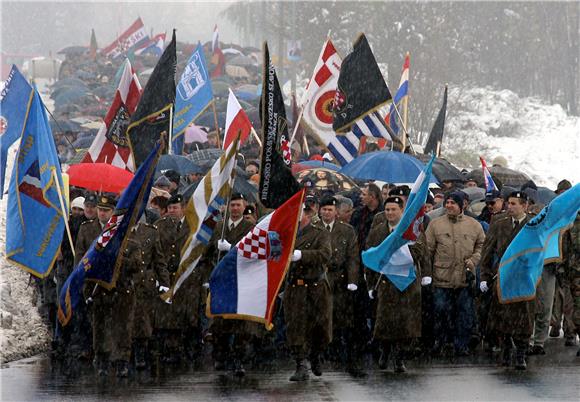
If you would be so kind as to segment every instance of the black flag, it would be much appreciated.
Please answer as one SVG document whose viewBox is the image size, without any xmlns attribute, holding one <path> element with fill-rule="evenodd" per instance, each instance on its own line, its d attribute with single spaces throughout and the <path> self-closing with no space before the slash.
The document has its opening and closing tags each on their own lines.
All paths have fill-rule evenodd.
<svg viewBox="0 0 580 402">
<path fill-rule="evenodd" d="M 434 153 L 439 156 L 443 137 L 446 115 L 447 97 L 448 89 L 446 84 L 445 88 L 444 93 L 443 103 L 435 122 L 428 139 L 426 144 L 424 148 L 424 154 L 429 154 Z"/>
<path fill-rule="evenodd" d="M 260 104 L 260 116 L 262 123 L 262 146 L 259 193 L 261 203 L 268 208 L 277 208 L 301 189 L 293 175 L 282 157 L 279 150 L 282 143 L 289 141 L 288 132 L 288 123 L 286 117 L 282 95 L 274 67 L 270 62 L 269 51 L 265 41 L 263 51 L 264 56 L 262 94 Z"/>
<path fill-rule="evenodd" d="M 364 34 L 360 34 L 353 44 L 353 51 L 343 60 L 340 70 L 333 108 L 333 130 L 344 133 L 350 130 L 353 123 L 374 111 L 392 99 L 391 94 L 384 80 L 368 42 Z"/>
<path fill-rule="evenodd" d="M 176 38 L 174 29 L 172 39 L 164 51 L 153 71 L 146 85 L 136 110 L 132 116 L 127 131 L 127 135 L 134 160 L 136 170 L 143 163 L 159 139 L 162 132 L 170 133 L 170 109 L 174 103 L 176 94 L 175 74 L 176 70 Z"/>
</svg>

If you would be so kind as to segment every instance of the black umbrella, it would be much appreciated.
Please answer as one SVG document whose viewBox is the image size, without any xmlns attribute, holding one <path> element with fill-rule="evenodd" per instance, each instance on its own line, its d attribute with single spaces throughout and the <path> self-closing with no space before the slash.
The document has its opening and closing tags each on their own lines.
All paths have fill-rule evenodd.
<svg viewBox="0 0 580 402">
<path fill-rule="evenodd" d="M 233 192 L 235 192 L 243 194 L 249 202 L 254 203 L 257 201 L 256 195 L 258 190 L 243 177 L 236 176 L 234 181 Z M 185 188 L 181 192 L 186 200 L 190 198 L 193 194 L 199 183 L 200 182 L 196 182 L 191 184 Z"/>
<path fill-rule="evenodd" d="M 213 131 L 215 128 L 215 121 L 213 112 L 207 112 L 197 119 L 195 120 L 195 124 L 199 126 L 205 126 L 210 127 Z M 226 118 L 226 112 L 217 112 L 218 126 L 224 129 Z"/>
<path fill-rule="evenodd" d="M 158 163 L 156 169 L 158 171 L 173 170 L 177 171 L 181 176 L 194 173 L 204 173 L 204 170 L 200 166 L 196 164 L 190 159 L 184 156 L 178 155 L 161 155 Z"/>
<path fill-rule="evenodd" d="M 443 158 L 436 158 L 433 164 L 432 171 L 435 176 L 440 182 L 447 181 L 458 181 L 462 182 L 466 179 L 461 173 L 459 169 L 452 165 L 450 162 Z M 427 163 L 431 159 L 431 155 L 416 154 L 418 155 L 413 155 L 422 162 Z"/>
<path fill-rule="evenodd" d="M 79 138 L 72 143 L 73 147 L 77 149 L 84 148 L 89 148 L 93 141 L 93 138 L 91 137 L 83 137 Z"/>
<path fill-rule="evenodd" d="M 522 185 L 531 180 L 526 174 L 518 171 L 500 166 L 492 166 L 489 170 L 495 183 L 498 187 L 505 186 L 520 188 Z M 483 174 L 481 169 L 475 169 L 468 174 L 467 178 L 475 180 L 479 186 L 484 186 L 484 181 Z"/>
</svg>

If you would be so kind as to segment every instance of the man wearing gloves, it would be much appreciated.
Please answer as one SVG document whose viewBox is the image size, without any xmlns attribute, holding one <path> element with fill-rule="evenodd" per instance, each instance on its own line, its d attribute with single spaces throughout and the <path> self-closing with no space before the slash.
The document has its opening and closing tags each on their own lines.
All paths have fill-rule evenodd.
<svg viewBox="0 0 580 402">
<path fill-rule="evenodd" d="M 427 259 L 425 276 L 421 283 L 426 286 L 432 283 L 433 287 L 435 354 L 439 353 L 444 346 L 452 344 L 457 355 L 463 356 L 469 354 L 468 345 L 475 317 L 473 288 L 475 284 L 475 268 L 479 262 L 482 248 L 485 238 L 484 232 L 479 222 L 463 214 L 464 198 L 464 193 L 460 191 L 455 191 L 448 194 L 443 202 L 446 214 L 432 220 L 426 230 Z"/>
<path fill-rule="evenodd" d="M 332 339 L 332 296 L 327 276 L 327 265 L 331 257 L 331 245 L 330 232 L 325 229 L 321 221 L 313 223 L 312 218 L 315 213 L 312 209 L 306 208 L 303 212 L 300 223 L 291 264 L 287 276 L 286 288 L 283 297 L 283 304 L 286 327 L 287 343 L 296 362 L 296 372 L 290 377 L 290 381 L 306 381 L 309 376 L 306 366 L 306 357 L 308 352 L 312 373 L 317 376 L 322 375 L 320 355 Z"/>
<path fill-rule="evenodd" d="M 526 364 L 525 357 L 529 340 L 533 332 L 534 322 L 535 301 L 524 301 L 505 304 L 500 304 L 497 292 L 498 286 L 494 284 L 497 277 L 499 263 L 504 253 L 513 239 L 530 218 L 526 213 L 528 205 L 528 197 L 526 193 L 519 191 L 510 194 L 507 201 L 507 215 L 491 222 L 483 248 L 481 263 L 481 278 L 480 289 L 483 293 L 493 288 L 493 295 L 487 325 L 487 332 L 503 337 L 503 366 L 510 366 L 512 350 L 515 342 L 516 352 L 515 368 L 519 370 L 526 370 Z"/>
<path fill-rule="evenodd" d="M 241 377 L 245 375 L 245 371 L 243 367 L 243 362 L 246 355 L 246 351 L 252 336 L 257 336 L 260 324 L 254 322 L 217 317 L 211 322 L 210 329 L 213 340 L 213 350 L 214 366 L 216 370 L 224 370 L 228 365 L 232 367 L 235 375 Z M 253 229 L 254 224 L 244 218 L 243 214 L 247 204 L 245 196 L 239 193 L 233 193 L 228 206 L 228 219 L 217 223 L 208 245 L 206 256 L 202 262 L 204 270 L 204 283 L 208 282 L 209 276 L 219 260 L 249 232 Z"/>
<path fill-rule="evenodd" d="M 364 375 L 361 366 L 360 357 L 363 352 L 354 347 L 360 343 L 353 340 L 354 317 L 353 304 L 353 292 L 358 289 L 359 275 L 359 253 L 356 235 L 354 228 L 338 219 L 337 204 L 335 197 L 329 196 L 320 199 L 320 214 L 324 228 L 330 233 L 332 256 L 328 264 L 328 280 L 331 288 L 333 304 L 333 342 L 335 355 L 341 360 L 346 357 L 347 371 L 356 377 Z"/>
<path fill-rule="evenodd" d="M 382 353 L 379 362 L 379 368 L 386 369 L 389 355 L 393 356 L 394 372 L 401 373 L 406 371 L 403 354 L 404 350 L 413 339 L 421 337 L 421 290 L 420 286 L 421 258 L 423 246 L 423 235 L 421 235 L 417 242 L 409 247 L 413 258 L 416 272 L 416 279 L 405 290 L 401 291 L 385 276 L 369 269 L 366 270 L 366 276 L 369 289 L 369 297 L 377 299 L 376 317 L 373 338 L 381 343 Z M 400 196 L 389 196 L 385 201 L 383 213 L 376 216 L 367 240 L 367 248 L 379 246 L 395 229 L 403 215 L 405 200 Z"/>
</svg>

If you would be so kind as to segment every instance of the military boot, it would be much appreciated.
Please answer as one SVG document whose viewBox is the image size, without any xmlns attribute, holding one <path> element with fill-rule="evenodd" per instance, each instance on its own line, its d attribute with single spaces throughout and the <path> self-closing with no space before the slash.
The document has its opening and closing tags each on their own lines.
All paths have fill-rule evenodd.
<svg viewBox="0 0 580 402">
<path fill-rule="evenodd" d="M 507 367 L 511 366 L 512 357 L 512 353 L 514 346 L 512 338 L 510 338 L 512 337 L 504 339 L 504 340 L 502 348 L 502 366 Z"/>
<path fill-rule="evenodd" d="M 310 360 L 311 370 L 314 375 L 318 377 L 322 375 L 322 367 L 319 354 L 312 354 Z"/>
<path fill-rule="evenodd" d="M 109 361 L 107 358 L 103 357 L 96 357 L 96 364 L 97 373 L 99 377 L 107 377 L 109 374 Z"/>
<path fill-rule="evenodd" d="M 237 377 L 244 377 L 245 375 L 245 370 L 240 359 L 235 359 L 234 362 L 234 375 Z"/>
<path fill-rule="evenodd" d="M 116 373 L 117 377 L 121 378 L 125 378 L 128 377 L 129 371 L 129 365 L 128 361 L 124 360 L 118 360 L 116 363 Z"/>
<path fill-rule="evenodd" d="M 138 370 L 143 370 L 145 369 L 147 365 L 146 360 L 146 348 L 145 343 L 140 340 L 135 343 L 134 353 L 135 359 L 135 368 Z"/>
<path fill-rule="evenodd" d="M 516 355 L 515 364 L 514 366 L 516 370 L 526 370 L 527 366 L 525 358 L 526 356 L 526 351 L 527 350 L 518 348 L 516 351 Z"/>
<path fill-rule="evenodd" d="M 308 380 L 309 376 L 308 369 L 307 371 L 306 363 L 305 359 L 296 359 L 296 370 L 294 374 L 288 379 L 291 381 L 304 381 Z"/>
<path fill-rule="evenodd" d="M 397 373 L 403 373 L 407 371 L 404 362 L 403 355 L 403 351 L 399 348 L 401 347 L 395 347 L 394 354 L 394 372 Z"/>
</svg>

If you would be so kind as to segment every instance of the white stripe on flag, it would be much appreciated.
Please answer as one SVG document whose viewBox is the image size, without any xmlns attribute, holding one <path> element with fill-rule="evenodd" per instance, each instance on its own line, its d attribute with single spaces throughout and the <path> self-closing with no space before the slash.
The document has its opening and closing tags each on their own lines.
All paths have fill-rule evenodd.
<svg viewBox="0 0 580 402">
<path fill-rule="evenodd" d="M 239 314 L 265 317 L 267 306 L 268 272 L 267 260 L 249 259 L 242 256 L 238 252 L 237 259 L 237 283 L 238 289 L 237 312 Z"/>
</svg>

